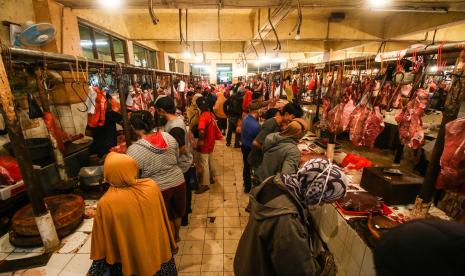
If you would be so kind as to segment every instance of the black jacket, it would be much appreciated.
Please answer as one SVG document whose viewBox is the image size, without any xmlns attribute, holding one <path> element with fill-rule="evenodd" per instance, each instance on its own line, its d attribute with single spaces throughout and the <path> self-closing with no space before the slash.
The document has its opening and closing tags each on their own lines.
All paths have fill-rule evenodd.
<svg viewBox="0 0 465 276">
<path fill-rule="evenodd" d="M 311 249 L 312 235 L 307 218 L 307 211 L 286 189 L 279 175 L 270 178 L 252 190 L 251 197 L 251 211 L 248 223 L 240 240 L 234 262 L 234 274 L 240 276 L 305 276 L 318 275 L 321 267 L 312 255 Z"/>
<path fill-rule="evenodd" d="M 224 111 L 227 116 L 230 117 L 234 117 L 238 118 L 242 117 L 242 111 L 243 95 L 241 95 L 237 93 L 235 93 L 226 100 L 223 106 Z"/>
</svg>

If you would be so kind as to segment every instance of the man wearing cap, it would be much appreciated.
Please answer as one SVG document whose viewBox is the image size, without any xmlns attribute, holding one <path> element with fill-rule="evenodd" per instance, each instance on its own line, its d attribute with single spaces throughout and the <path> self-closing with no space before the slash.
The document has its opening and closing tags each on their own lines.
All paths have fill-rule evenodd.
<svg viewBox="0 0 465 276">
<path fill-rule="evenodd" d="M 242 144 L 241 149 L 243 157 L 243 172 L 244 192 L 249 194 L 251 187 L 251 170 L 250 165 L 248 161 L 248 157 L 252 149 L 254 139 L 260 131 L 260 125 L 258 121 L 258 112 L 262 105 L 259 101 L 252 101 L 248 107 L 248 113 L 243 122 L 242 127 Z"/>
</svg>

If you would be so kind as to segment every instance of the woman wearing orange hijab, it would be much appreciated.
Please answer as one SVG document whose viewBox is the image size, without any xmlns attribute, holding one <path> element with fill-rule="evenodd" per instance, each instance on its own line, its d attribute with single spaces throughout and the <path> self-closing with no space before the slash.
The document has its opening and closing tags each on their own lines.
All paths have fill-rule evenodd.
<svg viewBox="0 0 465 276">
<path fill-rule="evenodd" d="M 115 153 L 110 153 L 107 157 L 104 164 L 104 174 L 106 181 L 110 184 L 110 188 L 99 201 L 93 226 L 91 249 L 91 257 L 94 261 L 87 275 L 138 275 L 142 276 L 161 275 L 177 275 L 173 254 L 177 249 L 171 229 L 162 194 L 158 186 L 151 179 L 137 179 L 139 169 L 135 160 L 127 155 Z"/>
</svg>

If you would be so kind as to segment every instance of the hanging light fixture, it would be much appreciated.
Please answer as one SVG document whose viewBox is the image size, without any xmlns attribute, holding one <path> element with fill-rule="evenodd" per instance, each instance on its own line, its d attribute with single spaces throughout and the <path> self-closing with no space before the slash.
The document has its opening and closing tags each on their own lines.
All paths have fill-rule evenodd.
<svg viewBox="0 0 465 276">
<path fill-rule="evenodd" d="M 375 8 L 381 8 L 387 6 L 390 2 L 390 0 L 369 0 L 369 3 L 370 7 Z"/>
<path fill-rule="evenodd" d="M 190 52 L 187 46 L 186 49 L 183 53 L 183 58 L 185 59 L 189 59 L 191 56 Z"/>
<path fill-rule="evenodd" d="M 112 9 L 118 8 L 122 6 L 123 2 L 122 0 L 99 0 L 99 4 L 103 7 L 105 8 Z"/>
</svg>

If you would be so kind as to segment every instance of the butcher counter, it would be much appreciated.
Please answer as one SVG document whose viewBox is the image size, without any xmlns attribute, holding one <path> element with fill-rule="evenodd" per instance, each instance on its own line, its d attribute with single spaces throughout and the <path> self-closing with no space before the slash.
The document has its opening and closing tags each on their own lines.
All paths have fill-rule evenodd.
<svg viewBox="0 0 465 276">
<path fill-rule="evenodd" d="M 311 209 L 310 213 L 315 226 L 323 242 L 325 242 L 333 255 L 338 269 L 338 275 L 376 275 L 373 258 L 373 247 L 377 240 L 369 233 L 367 226 L 367 218 L 363 216 L 349 216 L 345 214 L 334 204 L 325 204 Z M 304 152 L 302 161 L 324 155 L 325 149 L 316 147 L 314 142 L 313 144 L 314 137 L 305 137 L 298 146 L 300 150 L 310 149 L 315 153 L 309 154 Z M 363 191 L 360 185 L 362 177 L 362 170 L 351 170 L 346 173 L 351 186 Z M 393 211 L 395 215 L 399 215 L 407 218 L 413 205 L 405 206 L 396 205 L 398 206 L 389 206 Z M 429 215 L 433 217 L 449 220 L 445 213 L 433 206 L 429 211 Z M 340 164 L 346 155 L 343 151 L 337 150 L 334 156 L 334 162 Z"/>
<path fill-rule="evenodd" d="M 310 212 L 316 228 L 321 238 L 327 245 L 334 257 L 338 270 L 338 275 L 356 276 L 359 275 L 367 276 L 376 275 L 373 257 L 373 249 L 369 242 L 367 242 L 366 237 L 359 229 L 356 230 L 350 222 L 351 217 L 342 215 L 335 205 L 325 204 L 317 207 L 310 211 Z M 430 216 L 450 220 L 440 209 L 432 207 L 429 212 Z M 402 206 L 397 206 L 398 209 L 404 212 L 408 212 L 408 207 Z"/>
</svg>

